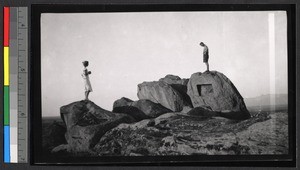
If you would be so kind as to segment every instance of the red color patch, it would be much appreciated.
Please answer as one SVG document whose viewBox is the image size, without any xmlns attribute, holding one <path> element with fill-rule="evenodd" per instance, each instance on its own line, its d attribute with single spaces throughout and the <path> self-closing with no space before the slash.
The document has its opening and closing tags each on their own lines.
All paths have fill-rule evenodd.
<svg viewBox="0 0 300 170">
<path fill-rule="evenodd" d="M 9 29 L 10 22 L 9 24 L 10 16 L 10 11 L 9 13 L 10 8 L 8 7 L 4 7 L 4 42 L 3 40 L 4 44 L 4 47 L 8 47 L 9 45 L 9 30 L 10 28 Z"/>
</svg>

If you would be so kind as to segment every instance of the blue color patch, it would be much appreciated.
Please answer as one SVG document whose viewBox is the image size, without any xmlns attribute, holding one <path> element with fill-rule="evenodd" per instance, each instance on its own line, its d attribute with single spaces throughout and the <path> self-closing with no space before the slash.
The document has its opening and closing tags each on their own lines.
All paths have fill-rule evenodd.
<svg viewBox="0 0 300 170">
<path fill-rule="evenodd" d="M 8 126 L 4 126 L 4 162 L 6 163 L 10 163 L 10 127 Z"/>
</svg>

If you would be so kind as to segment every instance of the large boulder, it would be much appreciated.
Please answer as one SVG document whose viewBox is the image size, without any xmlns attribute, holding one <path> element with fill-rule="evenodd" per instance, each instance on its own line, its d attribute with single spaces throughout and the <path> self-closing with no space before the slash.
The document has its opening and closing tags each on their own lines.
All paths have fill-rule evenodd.
<svg viewBox="0 0 300 170">
<path fill-rule="evenodd" d="M 161 105 L 162 104 L 155 103 L 149 100 L 145 99 L 140 99 L 142 100 L 134 101 L 132 104 L 132 106 L 137 108 L 145 113 L 148 117 L 153 118 L 157 117 L 165 113 L 171 112 L 171 110 Z"/>
<path fill-rule="evenodd" d="M 121 97 L 123 98 L 116 100 L 113 104 L 113 109 L 119 107 L 127 106 L 131 106 L 131 105 L 133 101 L 132 100 L 125 97 Z"/>
<path fill-rule="evenodd" d="M 163 78 L 162 78 L 158 80 L 164 82 L 168 84 L 174 89 L 178 92 L 179 92 L 185 102 L 186 105 L 190 107 L 192 107 L 192 103 L 190 98 L 187 94 L 187 86 L 189 79 L 182 79 L 178 76 L 172 75 L 168 74 L 170 75 L 167 75 Z"/>
<path fill-rule="evenodd" d="M 159 104 L 146 99 L 136 100 L 138 101 L 133 101 L 129 99 L 123 97 L 123 98 L 116 100 L 113 105 L 113 112 L 122 113 L 128 114 L 133 117 L 137 120 L 142 120 L 148 118 L 152 118 L 160 116 L 162 114 L 169 112 L 171 112 L 171 110 L 166 108 Z"/>
<path fill-rule="evenodd" d="M 116 113 L 123 113 L 128 115 L 132 117 L 137 121 L 138 121 L 149 118 L 146 114 L 139 109 L 135 107 L 131 106 L 120 106 L 122 107 L 117 107 L 113 109 L 113 112 Z"/>
<path fill-rule="evenodd" d="M 167 75 L 163 78 L 159 79 L 159 81 L 162 81 L 168 84 L 178 84 L 186 86 L 189 80 L 187 79 L 182 79 L 178 76 L 174 75 L 167 74 L 169 75 Z"/>
<path fill-rule="evenodd" d="M 177 111 L 181 111 L 185 105 L 189 105 L 188 104 L 184 99 L 181 94 L 170 85 L 162 81 L 154 81 L 152 82 L 144 82 L 140 84 L 138 84 L 138 92 L 137 94 L 139 99 L 147 99 L 155 103 L 158 103 L 167 108 L 175 112 Z"/>
<path fill-rule="evenodd" d="M 215 71 L 207 71 L 203 73 L 198 72 L 193 74 L 189 80 L 187 87 L 187 93 L 190 97 L 194 107 L 210 107 L 213 111 L 218 112 L 222 112 L 224 117 L 228 116 L 233 119 L 246 119 L 251 117 L 247 109 L 242 97 L 234 85 L 226 76 L 219 72 Z"/>
<path fill-rule="evenodd" d="M 105 134 L 94 148 L 95 152 L 100 156 L 153 156 L 176 155 L 257 155 L 280 154 L 288 154 L 288 119 L 287 114 L 279 113 L 271 113 L 266 112 L 246 120 L 241 121 L 237 121 L 221 118 L 206 118 L 195 116 L 188 116 L 178 113 L 166 113 L 154 119 L 148 119 L 132 124 L 121 124 L 115 128 L 109 131 Z"/>
<path fill-rule="evenodd" d="M 67 127 L 67 131 L 65 135 L 68 145 L 68 150 L 76 155 L 76 153 L 80 154 L 81 153 L 86 153 L 90 152 L 90 148 L 92 148 L 100 139 L 107 131 L 117 126 L 121 123 L 131 123 L 135 121 L 132 117 L 127 115 L 110 112 L 101 108 L 92 102 L 90 101 L 78 101 L 61 107 L 60 112 L 62 119 Z"/>
</svg>

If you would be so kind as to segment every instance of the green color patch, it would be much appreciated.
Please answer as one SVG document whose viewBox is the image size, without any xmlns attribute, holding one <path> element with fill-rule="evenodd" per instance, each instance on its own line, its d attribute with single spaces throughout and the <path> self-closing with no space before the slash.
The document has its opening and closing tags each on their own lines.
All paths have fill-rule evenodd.
<svg viewBox="0 0 300 170">
<path fill-rule="evenodd" d="M 9 121 L 10 123 L 9 119 L 10 115 L 9 116 L 10 112 L 10 105 L 9 100 L 10 102 L 9 95 L 9 86 L 4 86 L 4 124 L 5 126 L 9 126 Z"/>
</svg>

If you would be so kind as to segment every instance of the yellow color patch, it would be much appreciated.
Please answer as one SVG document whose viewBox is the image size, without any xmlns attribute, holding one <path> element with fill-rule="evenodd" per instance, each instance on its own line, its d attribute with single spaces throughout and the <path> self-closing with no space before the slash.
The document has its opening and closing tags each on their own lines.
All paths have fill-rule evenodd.
<svg viewBox="0 0 300 170">
<path fill-rule="evenodd" d="M 9 85 L 9 79 L 10 81 L 9 76 L 9 47 L 4 47 L 4 85 L 7 86 Z"/>
</svg>

